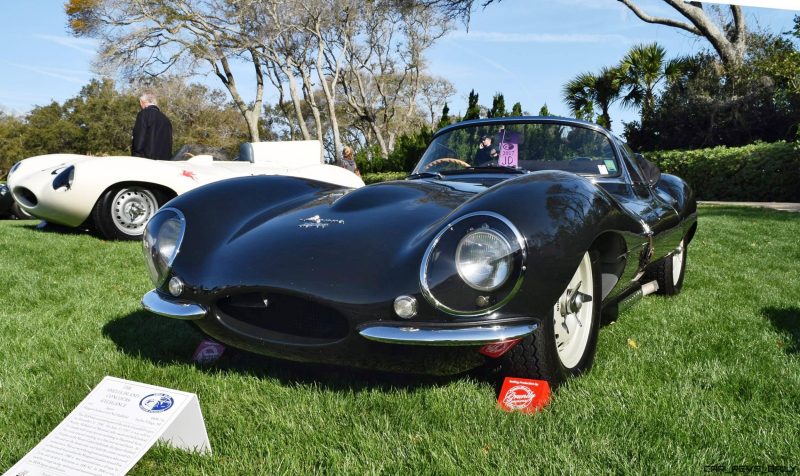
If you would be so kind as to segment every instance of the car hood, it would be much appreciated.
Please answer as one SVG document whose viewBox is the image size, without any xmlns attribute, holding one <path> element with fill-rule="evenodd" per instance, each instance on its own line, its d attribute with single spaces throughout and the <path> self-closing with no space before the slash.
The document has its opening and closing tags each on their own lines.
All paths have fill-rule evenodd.
<svg viewBox="0 0 800 476">
<path fill-rule="evenodd" d="M 242 214 L 225 232 L 210 239 L 209 234 L 187 231 L 187 238 L 196 241 L 189 245 L 195 251 L 179 254 L 174 270 L 202 292 L 217 292 L 221 289 L 242 288 L 262 288 L 284 289 L 298 294 L 313 295 L 320 299 L 341 300 L 343 296 L 354 305 L 393 299 L 399 293 L 413 294 L 419 291 L 419 269 L 424 252 L 431 240 L 457 208 L 487 188 L 483 186 L 465 183 L 429 180 L 380 183 L 350 191 L 335 190 L 269 208 L 255 207 L 252 213 Z M 187 230 L 193 227 L 192 218 L 187 215 Z M 197 242 L 211 239 L 217 243 L 204 242 L 199 248 Z"/>
</svg>

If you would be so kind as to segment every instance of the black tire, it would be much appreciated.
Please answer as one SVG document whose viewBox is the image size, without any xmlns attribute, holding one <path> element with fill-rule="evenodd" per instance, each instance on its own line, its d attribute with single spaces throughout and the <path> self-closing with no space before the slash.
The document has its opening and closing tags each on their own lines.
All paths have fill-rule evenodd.
<svg viewBox="0 0 800 476">
<path fill-rule="evenodd" d="M 18 219 L 23 220 L 31 220 L 35 218 L 23 209 L 20 207 L 18 203 L 14 202 L 11 206 L 11 214 Z"/>
<path fill-rule="evenodd" d="M 542 325 L 532 334 L 528 336 L 502 357 L 501 376 L 528 378 L 548 381 L 554 388 L 569 378 L 579 375 L 589 370 L 593 364 L 599 332 L 601 316 L 601 278 L 598 254 L 594 252 L 589 252 L 589 259 L 593 284 L 592 301 L 582 305 L 592 305 L 591 311 L 587 314 L 591 316 L 587 340 L 579 359 L 571 365 L 566 366 L 558 352 L 556 334 L 556 312 L 554 308 L 554 314 L 543 319 Z"/>
<path fill-rule="evenodd" d="M 102 238 L 110 240 L 137 240 L 141 238 L 147 222 L 165 202 L 164 195 L 159 191 L 146 185 L 132 184 L 124 184 L 112 187 L 103 194 L 93 208 L 91 215 L 93 227 Z M 138 207 L 135 213 L 131 211 L 131 203 Z M 135 214 L 123 215 L 126 211 Z M 131 226 L 124 226 L 127 222 Z"/>
<path fill-rule="evenodd" d="M 679 294 L 681 290 L 684 281 L 687 257 L 687 247 L 684 240 L 682 240 L 677 250 L 662 260 L 652 265 L 645 273 L 639 282 L 646 283 L 655 280 L 658 285 L 657 294 L 672 296 Z M 675 266 L 681 267 L 676 271 Z"/>
</svg>

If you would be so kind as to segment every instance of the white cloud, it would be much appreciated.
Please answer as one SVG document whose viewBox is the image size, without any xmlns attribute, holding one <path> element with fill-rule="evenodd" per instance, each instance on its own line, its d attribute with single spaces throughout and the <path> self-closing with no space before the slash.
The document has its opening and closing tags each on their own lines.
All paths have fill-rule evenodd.
<svg viewBox="0 0 800 476">
<path fill-rule="evenodd" d="M 33 37 L 51 42 L 80 52 L 85 54 L 92 55 L 96 54 L 97 41 L 93 39 L 83 38 L 78 38 L 67 36 L 62 36 L 43 34 L 34 34 Z"/>
<path fill-rule="evenodd" d="M 34 65 L 6 62 L 12 67 L 27 70 L 38 74 L 55 78 L 65 81 L 78 84 L 83 84 L 87 82 L 91 75 L 88 71 L 76 70 L 59 68 L 45 67 Z"/>
<path fill-rule="evenodd" d="M 625 36 L 617 34 L 558 34 L 536 33 L 521 33 L 486 31 L 477 31 L 473 30 L 468 32 L 462 31 L 457 31 L 449 35 L 448 38 L 457 39 L 472 40 L 495 43 L 604 43 L 633 43 L 635 41 Z"/>
</svg>

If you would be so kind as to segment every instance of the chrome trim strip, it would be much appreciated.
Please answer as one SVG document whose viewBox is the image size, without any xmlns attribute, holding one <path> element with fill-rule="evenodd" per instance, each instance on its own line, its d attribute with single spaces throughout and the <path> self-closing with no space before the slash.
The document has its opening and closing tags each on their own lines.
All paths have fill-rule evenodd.
<svg viewBox="0 0 800 476">
<path fill-rule="evenodd" d="M 510 220 L 499 214 L 487 211 L 480 211 L 466 214 L 449 223 L 441 229 L 430 243 L 423 256 L 419 276 L 421 292 L 428 302 L 438 309 L 455 316 L 471 317 L 488 315 L 505 305 L 515 296 L 521 287 L 526 270 L 527 250 L 525 240 L 523 236 Z M 430 257 L 443 235 L 454 225 L 464 220 L 477 216 L 488 216 L 497 219 L 507 226 L 514 234 L 521 251 L 522 257 L 521 264 L 522 270 L 513 288 L 505 299 L 489 307 L 476 312 L 461 311 L 450 308 L 439 301 L 433 294 L 427 283 L 427 270 Z"/>
<path fill-rule="evenodd" d="M 379 342 L 394 344 L 419 345 L 452 346 L 480 345 L 501 342 L 506 340 L 524 337 L 534 332 L 537 328 L 537 324 L 523 324 L 521 325 L 456 328 L 452 329 L 442 328 L 423 328 L 406 326 L 402 327 L 390 326 L 373 326 L 360 329 L 359 334 L 366 339 Z"/>
<path fill-rule="evenodd" d="M 198 320 L 203 318 L 207 313 L 206 307 L 198 304 L 170 301 L 165 299 L 154 289 L 145 294 L 141 302 L 143 306 L 146 310 L 159 315 L 176 319 L 187 320 Z"/>
</svg>

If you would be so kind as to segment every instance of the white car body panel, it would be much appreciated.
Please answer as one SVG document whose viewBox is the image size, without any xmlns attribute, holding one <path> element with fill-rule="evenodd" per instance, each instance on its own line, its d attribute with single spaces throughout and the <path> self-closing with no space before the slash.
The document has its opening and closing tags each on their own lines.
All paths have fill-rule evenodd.
<svg viewBox="0 0 800 476">
<path fill-rule="evenodd" d="M 50 222 L 73 227 L 79 226 L 87 220 L 99 198 L 110 188 L 118 184 L 133 183 L 155 185 L 173 192 L 178 195 L 203 185 L 229 178 L 259 175 L 281 175 L 312 179 L 353 188 L 364 186 L 363 181 L 353 173 L 340 167 L 320 163 L 321 147 L 319 141 L 295 141 L 291 142 L 267 142 L 251 144 L 253 153 L 252 161 L 214 161 L 209 155 L 199 155 L 185 161 L 159 161 L 135 157 L 95 157 L 71 154 L 52 154 L 28 158 L 17 164 L 8 178 L 8 186 L 19 206 L 32 215 Z M 69 166 L 75 166 L 73 183 L 70 188 L 53 189 L 53 179 L 57 176 L 54 172 Z"/>
</svg>

